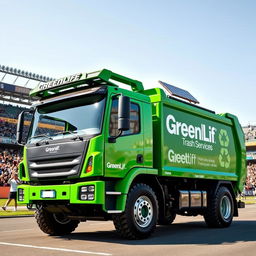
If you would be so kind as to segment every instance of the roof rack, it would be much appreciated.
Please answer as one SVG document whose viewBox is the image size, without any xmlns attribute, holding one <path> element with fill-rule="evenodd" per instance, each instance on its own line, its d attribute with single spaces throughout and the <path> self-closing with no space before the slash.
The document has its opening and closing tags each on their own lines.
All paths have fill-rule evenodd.
<svg viewBox="0 0 256 256">
<path fill-rule="evenodd" d="M 31 91 L 30 96 L 37 96 L 43 98 L 49 97 L 61 92 L 69 88 L 74 89 L 82 87 L 89 87 L 103 85 L 118 86 L 115 81 L 126 85 L 130 85 L 132 90 L 136 92 L 144 91 L 144 88 L 142 82 L 135 80 L 129 78 L 118 74 L 106 69 L 102 69 L 102 70 L 94 72 L 88 73 L 80 73 L 62 78 L 38 85 L 35 89 Z"/>
</svg>

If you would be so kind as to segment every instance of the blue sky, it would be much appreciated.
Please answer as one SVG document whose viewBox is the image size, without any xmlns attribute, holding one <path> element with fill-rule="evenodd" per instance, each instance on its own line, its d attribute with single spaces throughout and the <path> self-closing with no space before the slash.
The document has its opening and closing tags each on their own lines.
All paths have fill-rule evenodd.
<svg viewBox="0 0 256 256">
<path fill-rule="evenodd" d="M 255 101 L 256 79 L 256 1 L 220 0 L 211 1 L 207 0 L 196 1 L 190 0 L 169 1 L 131 0 L 127 1 L 51 0 L 38 1 L 26 0 L 0 0 L 1 33 L 0 40 L 0 64 L 11 66 L 53 77 L 59 77 L 79 72 L 87 72 L 107 68 L 113 71 L 142 81 L 147 88 L 158 86 L 157 80 L 165 81 L 189 91 L 200 101 L 201 105 L 214 110 L 218 113 L 229 112 L 237 115 L 243 125 L 256 121 Z"/>
</svg>

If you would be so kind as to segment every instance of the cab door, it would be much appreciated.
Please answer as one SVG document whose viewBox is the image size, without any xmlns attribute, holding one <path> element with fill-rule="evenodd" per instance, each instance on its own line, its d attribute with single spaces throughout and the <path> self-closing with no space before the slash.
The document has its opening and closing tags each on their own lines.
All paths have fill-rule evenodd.
<svg viewBox="0 0 256 256">
<path fill-rule="evenodd" d="M 128 171 L 135 167 L 144 167 L 144 158 L 143 154 L 144 144 L 144 140 L 142 123 L 143 112 L 142 103 L 136 100 L 131 99 L 130 108 L 130 130 L 123 132 L 121 136 L 117 138 L 115 142 L 109 142 L 108 138 L 116 136 L 119 132 L 117 128 L 118 128 L 118 98 L 113 97 L 111 100 L 108 124 L 108 136 L 106 136 L 105 147 L 105 177 L 124 177 Z"/>
</svg>

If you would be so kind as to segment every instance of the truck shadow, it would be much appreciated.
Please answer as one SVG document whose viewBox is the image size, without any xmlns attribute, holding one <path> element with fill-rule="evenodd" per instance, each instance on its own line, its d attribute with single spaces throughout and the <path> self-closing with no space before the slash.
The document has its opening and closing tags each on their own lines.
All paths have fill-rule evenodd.
<svg viewBox="0 0 256 256">
<path fill-rule="evenodd" d="M 188 244 L 199 245 L 203 244 L 208 245 L 217 245 L 227 243 L 233 243 L 241 241 L 245 242 L 249 242 L 256 241 L 255 231 L 256 229 L 256 221 L 234 221 L 231 227 L 223 229 L 211 229 L 207 228 L 204 222 L 195 222 L 181 223 L 173 224 L 169 226 L 158 226 L 154 234 L 150 238 L 142 240 L 127 240 L 120 238 L 115 231 L 78 232 L 73 233 L 69 235 L 58 237 L 55 238 L 59 239 L 91 241 L 94 241 L 108 243 L 115 243 L 127 245 L 179 245 Z"/>
</svg>

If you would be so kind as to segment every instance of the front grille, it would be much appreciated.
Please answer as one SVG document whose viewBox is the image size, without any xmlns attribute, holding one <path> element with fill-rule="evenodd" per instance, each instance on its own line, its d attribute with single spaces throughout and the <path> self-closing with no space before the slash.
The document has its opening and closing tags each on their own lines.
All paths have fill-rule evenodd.
<svg viewBox="0 0 256 256">
<path fill-rule="evenodd" d="M 54 170 L 54 174 L 61 173 L 65 173 L 71 170 L 69 169 L 71 168 L 58 168 L 60 169 L 56 168 Z M 52 169 L 48 169 L 50 170 L 40 170 L 40 174 L 52 174 L 53 173 Z"/>
<path fill-rule="evenodd" d="M 49 178 L 74 177 L 78 177 L 82 166 L 85 153 L 88 145 L 87 141 L 77 141 L 73 142 L 46 145 L 28 148 L 27 152 L 28 164 L 31 179 L 42 180 Z M 51 152 L 48 148 L 57 148 L 59 151 L 52 153 L 48 153 Z"/>
<path fill-rule="evenodd" d="M 60 176 L 67 176 L 74 175 L 78 174 L 79 168 L 81 164 L 82 160 L 82 156 L 71 157 L 65 158 L 60 157 L 56 158 L 48 159 L 37 161 L 30 161 L 29 163 L 29 167 L 32 179 L 33 178 L 42 178 Z"/>
<path fill-rule="evenodd" d="M 71 161 L 76 157 L 78 157 L 78 155 L 76 156 L 67 157 L 52 159 L 47 158 L 47 159 L 33 161 L 37 164 L 41 164 L 54 163 L 67 162 Z"/>
</svg>

